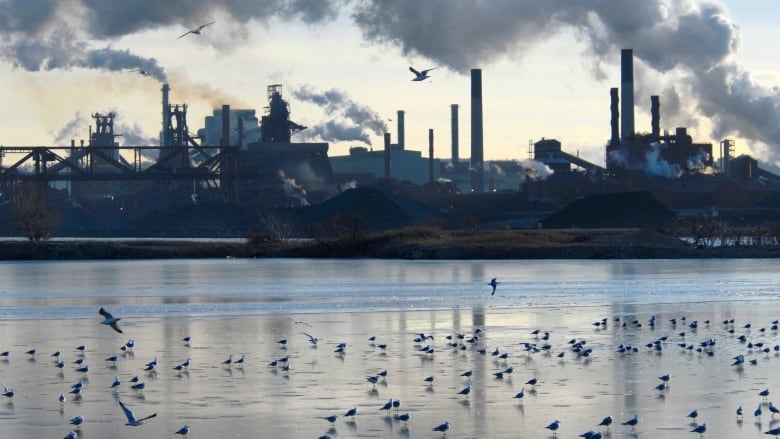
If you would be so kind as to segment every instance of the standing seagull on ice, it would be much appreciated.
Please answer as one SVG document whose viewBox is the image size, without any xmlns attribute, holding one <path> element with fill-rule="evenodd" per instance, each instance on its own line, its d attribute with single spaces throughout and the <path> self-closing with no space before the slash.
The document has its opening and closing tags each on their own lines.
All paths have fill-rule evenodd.
<svg viewBox="0 0 780 439">
<path fill-rule="evenodd" d="M 412 67 L 409 67 L 410 71 L 416 75 L 412 80 L 413 81 L 423 81 L 429 78 L 431 78 L 427 73 L 436 68 L 432 68 L 420 71 L 417 70 Z"/>
<path fill-rule="evenodd" d="M 132 411 L 123 404 L 120 399 L 119 403 L 128 421 L 126 425 L 131 426 L 139 426 L 143 424 L 145 420 L 147 420 L 155 417 L 158 415 L 155 413 L 140 419 L 137 419 Z"/>
<path fill-rule="evenodd" d="M 116 318 L 112 316 L 113 315 L 101 307 L 98 314 L 103 315 L 104 319 L 100 324 L 108 325 L 116 331 L 120 333 L 124 332 L 118 327 L 118 321 L 122 319 Z"/>
<path fill-rule="evenodd" d="M 188 31 L 177 38 L 178 39 L 179 39 L 190 34 L 200 35 L 202 30 L 203 29 L 208 26 L 215 23 L 215 21 L 214 21 L 201 25 L 194 29 Z"/>
</svg>

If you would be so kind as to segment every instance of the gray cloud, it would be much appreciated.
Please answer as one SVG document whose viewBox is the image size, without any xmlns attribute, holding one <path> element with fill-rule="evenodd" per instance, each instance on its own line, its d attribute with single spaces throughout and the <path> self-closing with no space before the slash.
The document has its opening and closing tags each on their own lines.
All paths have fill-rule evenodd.
<svg viewBox="0 0 780 439">
<path fill-rule="evenodd" d="M 411 0 L 368 0 L 355 3 L 353 16 L 368 41 L 400 47 L 404 54 L 423 56 L 457 72 L 465 73 L 471 68 L 489 64 L 503 57 L 521 58 L 527 50 L 562 30 L 573 29 L 578 38 L 585 43 L 592 70 L 597 78 L 605 78 L 604 68 L 617 69 L 620 48 L 633 48 L 636 59 L 637 80 L 655 81 L 638 84 L 637 103 L 649 101 L 649 94 L 660 94 L 662 99 L 662 119 L 675 125 L 694 124 L 701 113 L 715 124 L 711 135 L 717 138 L 736 135 L 774 147 L 770 153 L 775 160 L 780 160 L 780 130 L 777 126 L 780 115 L 780 92 L 759 84 L 737 64 L 734 57 L 740 45 L 739 31 L 722 5 L 716 1 L 608 0 L 555 0 L 535 1 L 495 0 L 488 2 L 476 0 L 451 1 L 433 0 L 422 2 Z M 642 75 L 643 68 L 660 73 L 674 73 L 674 79 L 664 80 L 663 75 Z"/>
</svg>

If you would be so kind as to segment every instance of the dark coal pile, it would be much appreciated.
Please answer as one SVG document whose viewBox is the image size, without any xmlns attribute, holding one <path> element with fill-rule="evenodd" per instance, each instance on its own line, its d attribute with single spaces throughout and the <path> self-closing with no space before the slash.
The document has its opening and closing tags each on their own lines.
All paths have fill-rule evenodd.
<svg viewBox="0 0 780 439">
<path fill-rule="evenodd" d="M 352 218 L 360 221 L 365 225 L 366 230 L 375 232 L 401 228 L 418 225 L 443 225 L 449 222 L 448 217 L 425 205 L 399 195 L 376 188 L 357 188 L 348 190 L 320 204 L 296 209 L 289 214 L 294 217 L 299 224 L 304 225 L 317 223 L 328 224 L 338 221 Z"/>
<path fill-rule="evenodd" d="M 543 228 L 659 228 L 676 216 L 673 212 L 646 191 L 639 191 L 598 195 L 587 197 L 573 202 L 558 212 L 546 218 L 541 221 Z"/>
</svg>

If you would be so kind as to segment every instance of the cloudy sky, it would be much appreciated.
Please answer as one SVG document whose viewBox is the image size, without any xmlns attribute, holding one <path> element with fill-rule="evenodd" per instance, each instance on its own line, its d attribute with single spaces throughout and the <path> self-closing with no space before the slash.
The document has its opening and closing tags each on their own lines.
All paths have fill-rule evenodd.
<svg viewBox="0 0 780 439">
<path fill-rule="evenodd" d="M 202 128 L 204 117 L 222 104 L 264 111 L 267 85 L 281 84 L 295 122 L 311 127 L 294 137 L 295 141 L 324 140 L 331 143 L 330 156 L 346 154 L 350 146 L 381 148 L 384 130 L 396 135 L 396 110 L 406 111 L 406 146 L 427 153 L 428 129 L 434 129 L 437 158 L 450 158 L 450 104 L 460 105 L 460 157 L 469 157 L 470 68 L 482 68 L 486 159 L 527 159 L 529 142 L 545 138 L 558 138 L 566 150 L 603 165 L 604 146 L 609 137 L 609 88 L 619 86 L 619 49 L 633 47 L 635 55 L 637 131 L 649 131 L 650 94 L 661 95 L 661 128 L 667 130 L 686 125 L 697 141 L 717 143 L 724 138 L 737 139 L 737 152 L 780 163 L 780 58 L 776 54 L 780 31 L 775 29 L 780 7 L 776 0 L 578 0 L 425 0 L 97 0 L 0 0 L 1 145 L 54 145 L 87 138 L 91 113 L 115 111 L 122 144 L 156 144 L 161 125 L 160 89 L 163 82 L 171 84 L 171 102 L 189 104 L 189 130 Z M 421 69 L 436 67 L 430 80 L 412 83 L 409 65 Z M 179 36 L 192 27 L 215 20 L 199 35 Z M 145 77 L 132 69 L 149 71 Z"/>
</svg>

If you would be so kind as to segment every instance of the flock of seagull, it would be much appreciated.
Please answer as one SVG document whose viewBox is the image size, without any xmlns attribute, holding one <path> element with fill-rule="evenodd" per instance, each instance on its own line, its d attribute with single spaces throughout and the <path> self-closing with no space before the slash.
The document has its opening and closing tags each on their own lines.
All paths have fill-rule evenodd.
<svg viewBox="0 0 780 439">
<path fill-rule="evenodd" d="M 775 320 L 764 326 L 754 327 L 749 323 L 736 324 L 733 318 L 717 322 L 681 317 L 661 320 L 653 316 L 646 320 L 626 316 L 602 318 L 591 323 L 596 335 L 611 329 L 615 338 L 625 336 L 632 340 L 653 335 L 642 343 L 620 343 L 610 352 L 608 346 L 596 346 L 583 338 L 553 341 L 561 337 L 552 329 L 535 329 L 529 332 L 526 341 L 518 341 L 516 351 L 487 347 L 491 342 L 490 331 L 501 331 L 502 327 L 475 328 L 468 332 L 455 332 L 441 335 L 425 332 L 409 334 L 413 348 L 402 349 L 394 343 L 381 342 L 378 336 L 368 337 L 363 343 L 380 352 L 380 358 L 386 358 L 394 352 L 413 349 L 421 358 L 431 359 L 443 355 L 461 354 L 477 367 L 484 365 L 485 359 L 493 359 L 496 370 L 492 374 L 493 380 L 510 382 L 514 373 L 528 370 L 509 361 L 533 362 L 536 356 L 557 359 L 562 366 L 565 357 L 577 361 L 589 361 L 595 357 L 608 356 L 614 361 L 631 358 L 642 352 L 652 355 L 663 355 L 669 351 L 696 356 L 705 361 L 723 361 L 723 354 L 716 354 L 720 339 L 712 336 L 729 337 L 729 345 L 738 347 L 738 351 L 728 355 L 728 367 L 738 371 L 755 364 L 763 358 L 780 355 L 780 344 L 771 344 L 768 340 L 778 335 L 779 322 Z M 299 351 L 287 353 L 288 346 L 297 344 L 298 336 L 313 349 L 314 355 L 334 355 L 344 362 L 350 361 L 351 349 L 358 341 L 328 343 L 329 348 L 321 349 L 322 339 L 316 336 L 310 323 L 288 317 L 296 327 L 307 326 L 306 330 L 273 341 L 284 354 L 266 361 L 267 367 L 288 377 L 295 372 L 292 361 Z M 622 429 L 620 434 L 633 435 L 642 420 L 640 413 L 618 414 L 614 417 L 606 412 L 584 432 L 569 429 L 562 410 L 555 410 L 556 418 L 539 424 L 539 432 L 546 430 L 554 437 L 563 431 L 587 439 L 601 439 L 612 435 L 611 429 Z M 770 416 L 770 428 L 780 410 L 769 399 L 771 393 L 768 387 L 756 393 L 755 410 L 734 407 L 732 413 L 738 423 L 751 414 L 760 428 L 761 415 Z M 387 418 L 403 424 L 402 431 L 408 432 L 413 414 L 423 412 L 425 407 L 410 410 L 398 399 L 391 397 L 373 409 Z M 338 434 L 337 424 L 341 418 L 354 425 L 355 417 L 372 416 L 364 413 L 372 402 L 365 402 L 340 412 L 325 414 L 317 418 L 327 421 L 329 428 L 319 439 L 331 439 Z M 461 390 L 453 389 L 450 398 L 468 402 L 469 398 L 476 398 L 485 382 L 472 381 L 475 369 L 464 369 L 448 378 L 463 380 Z M 78 398 L 84 388 L 89 368 L 83 356 L 86 347 L 81 345 L 74 348 L 83 355 L 74 362 L 77 372 L 85 377 L 71 386 L 68 392 L 59 395 L 59 404 L 64 404 L 70 398 Z M 688 425 L 688 431 L 701 437 L 712 433 L 699 409 L 691 407 L 687 414 L 680 414 L 680 425 Z M 528 392 L 536 396 L 538 386 L 544 386 L 543 378 L 531 377 L 508 400 L 520 407 L 527 403 Z M 116 400 L 129 426 L 138 427 L 157 417 L 157 413 L 138 415 L 116 395 Z M 383 369 L 366 375 L 365 380 L 371 388 L 370 395 L 378 397 L 377 386 L 384 385 L 394 376 L 391 370 Z M 430 432 L 440 433 L 441 437 L 458 430 L 459 424 L 468 420 L 443 420 L 428 427 Z M 65 435 L 65 439 L 81 438 L 87 421 L 83 415 L 77 415 L 68 420 L 72 430 Z M 671 374 L 657 373 L 658 384 L 652 389 L 665 399 L 673 385 Z M 119 325 L 120 319 L 101 307 L 98 312 L 103 319 L 100 323 L 120 334 L 125 332 Z M 227 369 L 256 362 L 243 354 L 236 358 L 231 354 L 218 364 Z M 438 371 L 436 375 L 419 376 L 420 385 L 433 389 L 445 371 Z M 3 388 L 2 397 L 10 401 L 19 396 L 31 397 L 1 382 Z M 147 384 L 136 374 L 128 382 L 132 390 L 143 391 Z M 160 363 L 155 357 L 143 366 L 143 372 L 155 375 Z M 167 367 L 176 371 L 188 370 L 191 361 L 187 360 Z M 190 425 L 184 425 L 170 434 L 186 437 L 191 433 Z M 65 368 L 61 351 L 51 353 L 57 368 Z M 133 352 L 135 341 L 130 339 L 119 348 L 123 352 Z M 780 426 L 761 430 L 767 436 L 780 436 Z M 124 383 L 116 376 L 109 388 L 113 393 Z M 493 278 L 488 284 L 494 297 L 499 282 Z M 105 358 L 106 362 L 115 363 L 121 359 L 117 354 Z M 24 353 L 32 357 L 41 353 L 29 348 Z M 11 356 L 11 351 L 2 351 L 0 361 Z M 706 338 L 692 342 L 706 330 Z M 182 341 L 188 346 L 192 338 L 186 336 Z"/>
</svg>

